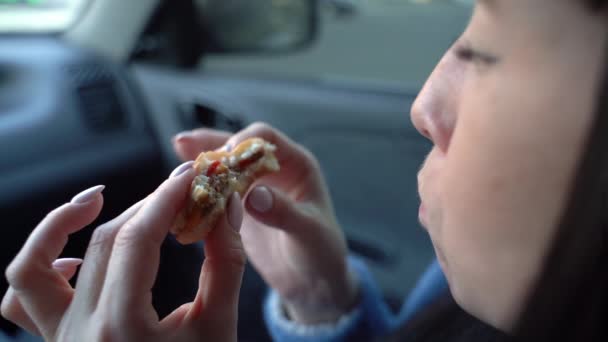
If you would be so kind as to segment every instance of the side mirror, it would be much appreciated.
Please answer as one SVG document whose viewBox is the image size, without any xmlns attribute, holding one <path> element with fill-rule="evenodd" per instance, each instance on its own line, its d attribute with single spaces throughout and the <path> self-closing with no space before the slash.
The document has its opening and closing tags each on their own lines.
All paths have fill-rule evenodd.
<svg viewBox="0 0 608 342">
<path fill-rule="evenodd" d="M 217 53 L 274 53 L 287 52 L 308 46 L 316 37 L 318 22 L 318 7 L 317 0 L 195 0 L 195 6 L 198 13 L 198 17 L 204 33 L 203 42 L 206 52 Z"/>
</svg>

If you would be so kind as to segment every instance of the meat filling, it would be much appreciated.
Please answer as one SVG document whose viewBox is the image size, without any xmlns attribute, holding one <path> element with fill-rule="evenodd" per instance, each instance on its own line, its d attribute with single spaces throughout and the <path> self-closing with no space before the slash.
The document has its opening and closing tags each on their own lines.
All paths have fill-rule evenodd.
<svg viewBox="0 0 608 342">
<path fill-rule="evenodd" d="M 203 172 L 194 179 L 195 186 L 192 191 L 192 196 L 196 202 L 200 209 L 202 214 L 205 215 L 209 213 L 217 203 L 227 196 L 227 192 L 230 188 L 231 183 L 236 182 L 240 174 L 253 164 L 258 161 L 263 157 L 265 152 L 262 146 L 258 145 L 244 153 L 237 159 L 232 157 L 228 160 L 216 161 L 212 162 Z"/>
</svg>

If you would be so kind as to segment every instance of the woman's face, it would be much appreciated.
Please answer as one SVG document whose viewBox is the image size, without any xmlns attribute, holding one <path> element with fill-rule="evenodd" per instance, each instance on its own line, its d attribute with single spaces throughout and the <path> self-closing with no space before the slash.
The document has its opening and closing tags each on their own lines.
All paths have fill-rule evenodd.
<svg viewBox="0 0 608 342">
<path fill-rule="evenodd" d="M 419 218 L 428 231 L 455 299 L 467 312 L 506 332 L 511 329 L 538 272 L 564 207 L 571 181 L 593 118 L 595 91 L 602 74 L 604 43 L 607 37 L 606 18 L 590 11 L 582 4 L 583 0 L 479 0 L 476 5 L 471 21 L 463 34 L 445 55 L 428 80 L 413 107 L 411 117 L 418 130 L 434 142 L 434 146 L 419 174 L 419 187 L 422 204 Z"/>
</svg>

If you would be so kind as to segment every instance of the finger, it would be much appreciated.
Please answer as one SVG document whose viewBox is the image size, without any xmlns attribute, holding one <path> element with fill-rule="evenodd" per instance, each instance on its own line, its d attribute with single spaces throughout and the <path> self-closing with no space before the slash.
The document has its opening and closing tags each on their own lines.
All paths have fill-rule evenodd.
<svg viewBox="0 0 608 342">
<path fill-rule="evenodd" d="M 267 225 L 280 229 L 292 232 L 305 231 L 312 226 L 318 224 L 314 216 L 321 217 L 321 215 L 314 215 L 314 209 L 295 202 L 283 193 L 267 186 L 259 185 L 253 188 L 248 194 L 246 198 L 245 205 L 247 212 L 257 220 Z"/>
<path fill-rule="evenodd" d="M 96 228 L 90 241 L 85 255 L 84 262 L 79 274 L 76 290 L 72 305 L 77 312 L 89 314 L 95 310 L 103 285 L 106 273 L 107 267 L 115 237 L 119 229 L 140 210 L 147 198 L 133 205 L 117 217 L 110 221 Z"/>
<path fill-rule="evenodd" d="M 315 157 L 306 149 L 292 140 L 282 133 L 270 126 L 264 123 L 254 123 L 232 136 L 225 145 L 234 146 L 247 139 L 254 137 L 259 137 L 277 146 L 275 154 L 281 167 L 280 172 L 271 174 L 265 177 L 266 180 L 276 186 L 289 188 L 293 187 L 294 183 L 300 183 L 304 182 L 312 177 L 317 177 L 321 174 L 319 165 Z M 319 195 L 324 190 L 312 187 L 308 190 L 312 196 Z M 316 179 L 312 184 L 319 184 L 322 180 Z"/>
<path fill-rule="evenodd" d="M 142 310 L 150 311 L 150 291 L 153 285 L 158 270 L 161 244 L 168 233 L 169 229 L 175 218 L 177 212 L 184 204 L 189 192 L 190 185 L 195 175 L 191 161 L 177 168 L 184 171 L 180 174 L 175 174 L 161 185 L 150 197 L 139 211 L 123 225 L 116 235 L 108 265 L 106 277 L 99 301 L 112 310 L 109 314 L 119 317 L 135 317 L 148 320 L 149 316 L 142 316 Z"/>
<path fill-rule="evenodd" d="M 35 335 L 40 335 L 40 334 L 36 326 L 25 311 L 13 289 L 9 288 L 2 302 L 2 313 L 4 317 L 10 317 L 10 320 L 28 332 Z M 74 258 L 64 258 L 62 259 L 58 259 L 53 263 L 52 267 L 63 276 L 66 281 L 68 281 L 73 277 L 77 270 L 78 265 L 82 264 L 82 259 Z"/>
<path fill-rule="evenodd" d="M 184 319 L 188 314 L 191 310 L 193 304 L 192 302 L 186 303 L 182 305 L 176 309 L 164 318 L 163 318 L 159 324 L 161 330 L 170 332 L 174 331 L 180 327 L 185 321 Z"/>
<path fill-rule="evenodd" d="M 200 321 L 216 320 L 225 326 L 231 325 L 225 329 L 236 331 L 237 315 L 239 294 L 246 261 L 246 256 L 239 232 L 243 217 L 243 210 L 240 196 L 235 192 L 229 201 L 226 214 L 214 229 L 210 233 L 205 242 L 205 257 L 199 281 L 199 290 L 186 319 L 194 323 L 193 327 L 201 326 Z"/>
<path fill-rule="evenodd" d="M 75 275 L 79 265 L 81 265 L 84 259 L 76 258 L 62 258 L 54 261 L 52 265 L 53 269 L 54 269 L 62 275 L 64 279 L 68 281 Z"/>
<path fill-rule="evenodd" d="M 196 159 L 201 152 L 214 150 L 225 144 L 225 143 L 231 135 L 229 132 L 222 131 L 204 128 L 194 130 L 180 133 L 173 138 L 173 143 L 174 149 L 178 156 L 184 161 Z"/>
<path fill-rule="evenodd" d="M 234 147 L 244 140 L 255 137 L 261 138 L 277 146 L 276 156 L 281 166 L 285 163 L 307 164 L 310 163 L 301 146 L 293 141 L 285 135 L 267 124 L 259 122 L 256 122 L 230 137 L 226 143 L 226 145 Z"/>
<path fill-rule="evenodd" d="M 69 234 L 81 229 L 92 222 L 98 216 L 103 204 L 103 198 L 100 193 L 104 186 L 97 186 L 89 189 L 74 197 L 70 203 L 64 205 L 53 211 L 36 227 L 15 259 L 7 268 L 6 273 L 9 284 L 13 289 L 23 308 L 44 336 L 48 336 L 52 334 L 72 298 L 73 290 L 69 283 L 57 272 L 52 267 L 53 261 L 58 257 L 67 242 Z"/>
<path fill-rule="evenodd" d="M 2 316 L 28 332 L 34 335 L 40 335 L 38 329 L 27 313 L 24 309 L 16 295 L 13 288 L 9 288 L 2 301 L 1 308 Z"/>
</svg>

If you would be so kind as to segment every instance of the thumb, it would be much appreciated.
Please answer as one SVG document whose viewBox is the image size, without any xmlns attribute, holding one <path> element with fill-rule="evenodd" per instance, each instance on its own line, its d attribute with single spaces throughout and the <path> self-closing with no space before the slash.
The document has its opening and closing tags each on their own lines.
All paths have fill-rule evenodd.
<svg viewBox="0 0 608 342">
<path fill-rule="evenodd" d="M 243 216 L 243 210 L 240 196 L 236 192 L 231 197 L 228 203 L 226 214 L 209 234 L 204 244 L 205 252 L 205 257 L 199 282 L 199 290 L 190 313 L 206 321 L 218 319 L 225 329 L 231 329 L 236 330 L 238 303 L 242 279 L 246 263 L 246 256 L 239 232 Z"/>
<path fill-rule="evenodd" d="M 231 134 L 228 132 L 205 128 L 202 128 L 191 131 L 182 132 L 175 136 L 172 141 L 174 150 L 181 160 L 187 161 L 196 159 L 201 152 L 214 150 L 226 143 Z"/>
<path fill-rule="evenodd" d="M 257 186 L 251 190 L 246 199 L 246 206 L 247 212 L 259 221 L 265 224 L 285 231 L 298 232 L 317 224 L 313 219 L 314 216 L 309 215 L 300 204 L 295 202 L 285 194 L 281 192 L 266 186 Z"/>
</svg>

